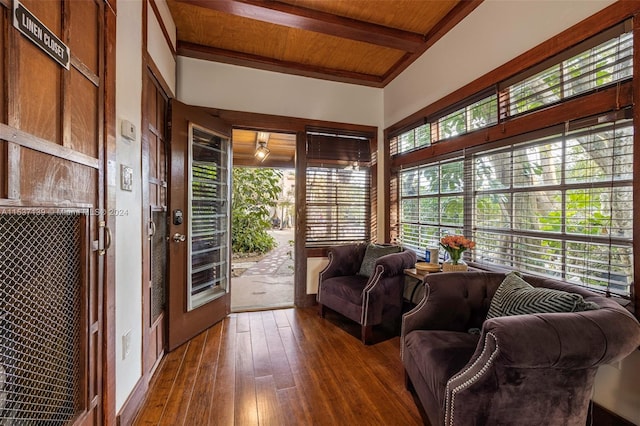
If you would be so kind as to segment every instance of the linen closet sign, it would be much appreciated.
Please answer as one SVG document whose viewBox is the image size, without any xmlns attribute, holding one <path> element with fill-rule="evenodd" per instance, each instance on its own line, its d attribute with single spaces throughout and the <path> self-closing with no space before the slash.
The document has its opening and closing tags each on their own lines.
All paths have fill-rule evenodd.
<svg viewBox="0 0 640 426">
<path fill-rule="evenodd" d="M 17 0 L 13 0 L 13 24 L 19 31 L 33 42 L 42 50 L 50 56 L 57 62 L 68 70 L 70 63 L 70 49 L 51 31 Z"/>
</svg>

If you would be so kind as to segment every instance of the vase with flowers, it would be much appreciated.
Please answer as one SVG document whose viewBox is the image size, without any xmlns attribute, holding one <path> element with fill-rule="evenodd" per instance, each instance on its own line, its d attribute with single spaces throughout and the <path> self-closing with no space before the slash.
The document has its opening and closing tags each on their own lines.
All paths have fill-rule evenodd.
<svg viewBox="0 0 640 426">
<path fill-rule="evenodd" d="M 467 264 L 461 259 L 463 252 L 468 249 L 472 249 L 475 247 L 475 243 L 461 235 L 448 235 L 440 239 L 440 246 L 449 254 L 449 260 L 444 262 L 442 270 L 445 271 L 466 271 L 468 268 Z"/>
</svg>

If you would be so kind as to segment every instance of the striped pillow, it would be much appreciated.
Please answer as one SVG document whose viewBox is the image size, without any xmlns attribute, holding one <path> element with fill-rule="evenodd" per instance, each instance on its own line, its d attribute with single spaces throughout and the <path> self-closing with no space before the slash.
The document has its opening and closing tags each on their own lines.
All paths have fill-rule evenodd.
<svg viewBox="0 0 640 426">
<path fill-rule="evenodd" d="M 491 302 L 487 317 L 489 319 L 494 317 L 540 313 L 569 312 L 575 312 L 598 309 L 598 305 L 592 302 L 586 302 L 581 295 L 552 289 L 533 287 L 525 281 L 515 272 L 510 272 L 506 277 L 497 290 Z"/>
</svg>

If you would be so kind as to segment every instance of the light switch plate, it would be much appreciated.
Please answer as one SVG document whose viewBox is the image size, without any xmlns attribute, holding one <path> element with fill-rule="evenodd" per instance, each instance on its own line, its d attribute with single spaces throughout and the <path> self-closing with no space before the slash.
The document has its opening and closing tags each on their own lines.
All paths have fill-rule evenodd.
<svg viewBox="0 0 640 426">
<path fill-rule="evenodd" d="M 121 189 L 127 191 L 132 191 L 133 183 L 133 169 L 130 167 L 125 165 L 121 165 Z"/>
</svg>

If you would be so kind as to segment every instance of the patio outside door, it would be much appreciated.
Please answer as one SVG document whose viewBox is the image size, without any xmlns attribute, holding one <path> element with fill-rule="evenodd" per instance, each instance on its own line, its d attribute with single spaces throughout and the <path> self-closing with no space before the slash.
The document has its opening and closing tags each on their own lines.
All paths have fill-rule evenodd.
<svg viewBox="0 0 640 426">
<path fill-rule="evenodd" d="M 172 99 L 171 104 L 171 157 L 169 227 L 169 273 L 170 281 L 168 291 L 169 318 L 168 325 L 168 347 L 172 350 L 225 317 L 230 312 L 230 231 L 231 127 L 224 122 L 206 113 L 203 109 L 186 105 Z"/>
</svg>

